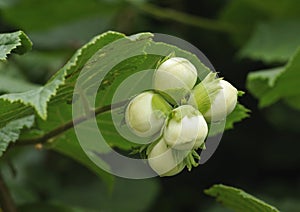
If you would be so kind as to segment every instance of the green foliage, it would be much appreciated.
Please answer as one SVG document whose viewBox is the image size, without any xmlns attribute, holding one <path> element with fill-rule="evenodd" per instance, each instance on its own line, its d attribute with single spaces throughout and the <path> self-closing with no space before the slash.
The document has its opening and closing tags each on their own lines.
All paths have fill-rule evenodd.
<svg viewBox="0 0 300 212">
<path fill-rule="evenodd" d="M 249 38 L 249 34 L 253 29 L 256 23 L 265 18 L 266 18 L 266 14 L 265 14 L 251 4 L 251 2 L 249 1 L 231 0 L 225 7 L 220 14 L 220 19 L 235 26 L 236 31 L 232 31 L 231 36 L 230 38 L 233 39 L 236 44 L 241 45 Z"/>
<path fill-rule="evenodd" d="M 3 153 L 7 148 L 10 143 L 18 140 L 21 133 L 21 130 L 24 128 L 30 128 L 33 126 L 34 122 L 34 116 L 30 116 L 22 118 L 10 122 L 4 127 L 0 128 L 0 158 L 3 154 Z"/>
<path fill-rule="evenodd" d="M 241 57 L 247 57 L 256 60 L 261 60 L 267 63 L 274 62 L 286 62 L 295 52 L 300 45 L 300 24 L 299 20 L 285 21 L 276 21 L 268 22 L 259 24 L 255 29 L 253 35 L 240 52 Z"/>
<path fill-rule="evenodd" d="M 30 147 L 25 147 L 22 152 L 20 148 L 16 148 L 4 155 L 11 160 L 19 168 L 16 177 L 11 171 L 10 167 L 1 162 L 1 171 L 5 181 L 11 190 L 11 194 L 14 199 L 19 211 L 54 211 L 89 212 L 96 212 L 100 210 L 111 211 L 122 211 L 126 212 L 137 211 L 145 211 L 156 199 L 160 188 L 158 179 L 133 180 L 120 178 L 114 178 L 114 184 L 108 191 L 106 182 L 101 180 L 91 173 L 85 168 L 60 155 L 54 154 L 59 157 L 53 157 L 53 154 L 44 154 L 50 152 L 45 150 L 37 151 Z M 39 198 L 41 193 L 43 194 L 43 199 Z"/>
<path fill-rule="evenodd" d="M 72 101 L 75 84 L 81 70 L 84 68 L 87 73 L 96 73 L 95 79 L 99 79 L 103 78 L 103 82 L 98 90 L 96 103 L 97 107 L 95 110 L 99 110 L 111 104 L 114 93 L 121 83 L 128 77 L 133 74 L 143 70 L 154 69 L 163 57 L 172 53 L 178 56 L 184 57 L 192 61 L 197 68 L 202 79 L 209 73 L 209 69 L 202 64 L 195 55 L 173 46 L 162 43 L 157 43 L 152 41 L 152 35 L 149 33 L 143 33 L 130 37 L 126 37 L 122 34 L 115 32 L 108 32 L 96 37 L 76 52 L 69 62 L 54 75 L 49 80 L 45 85 L 22 93 L 8 93 L 0 97 L 0 104 L 5 106 L 0 108 L 0 125 L 5 126 L 11 121 L 25 116 L 31 114 L 37 114 L 36 121 L 36 127 L 23 133 L 19 142 L 27 143 L 42 142 L 48 141 L 46 146 L 70 157 L 78 161 L 86 166 L 102 177 L 105 182 L 111 185 L 112 180 L 111 176 L 93 164 L 83 151 L 76 138 L 72 122 L 72 105 L 68 102 Z M 122 137 L 117 131 L 114 126 L 110 113 L 99 114 L 97 118 L 99 127 L 103 136 L 107 141 L 109 145 L 125 150 L 130 150 L 134 145 Z M 228 125 L 233 125 L 234 122 L 238 121 L 247 116 L 247 110 L 238 107 L 239 112 L 229 120 Z M 105 77 L 101 75 L 110 65 L 115 60 L 117 64 Z M 113 48 L 106 48 L 111 42 L 117 42 Z M 129 94 L 119 101 L 126 100 L 136 93 Z M 133 91 L 138 84 L 131 86 L 130 90 Z M 162 55 L 155 55 L 157 51 Z M 87 82 L 92 86 L 94 82 Z M 145 52 L 141 56 L 141 52 Z"/>
<path fill-rule="evenodd" d="M 232 0 L 223 10 L 220 17 L 223 20 L 233 24 L 238 27 L 238 31 L 232 31 L 232 37 L 239 45 L 244 44 L 239 51 L 239 56 L 245 58 L 250 58 L 254 60 L 259 60 L 267 64 L 273 64 L 270 69 L 252 72 L 248 76 L 247 83 L 247 87 L 252 94 L 259 99 L 259 106 L 264 107 L 269 106 L 280 100 L 284 101 L 293 108 L 299 109 L 300 102 L 299 99 L 299 93 L 297 88 L 299 80 L 298 67 L 300 39 L 298 35 L 300 27 L 299 23 L 300 17 L 300 2 L 295 0 L 282 0 L 274 2 L 270 0 L 265 1 L 251 0 L 237 1 L 239 0 Z M 283 67 L 278 67 L 274 68 L 274 63 L 284 63 L 289 62 Z"/>
<path fill-rule="evenodd" d="M 5 180 L 20 211 L 140 211 L 148 210 L 151 204 L 154 209 L 166 211 L 181 210 L 203 210 L 204 204 L 199 205 L 191 187 L 184 176 L 164 181 L 163 194 L 153 202 L 159 189 L 155 181 L 144 182 L 115 179 L 109 174 L 97 167 L 83 151 L 77 140 L 72 123 L 72 105 L 74 86 L 81 70 L 94 63 L 102 70 L 107 64 L 120 56 L 133 56 L 116 65 L 104 78 L 98 92 L 94 110 L 105 111 L 97 115 L 97 123 L 102 134 L 110 146 L 122 152 L 130 152 L 135 145 L 122 137 L 117 131 L 112 120 L 112 114 L 109 109 L 114 93 L 125 79 L 144 70 L 154 68 L 163 57 L 154 53 L 171 54 L 188 58 L 197 68 L 202 80 L 210 70 L 201 63 L 196 56 L 170 45 L 154 42 L 150 33 L 144 33 L 129 37 L 117 32 L 108 32 L 96 37 L 80 49 L 80 46 L 96 35 L 110 29 L 124 32 L 128 34 L 140 31 L 150 31 L 176 35 L 194 43 L 212 58 L 215 66 L 238 83 L 241 76 L 245 77 L 245 70 L 258 66 L 263 70 L 249 73 L 247 81 L 247 89 L 258 99 L 260 107 L 273 106 L 263 109 L 263 114 L 256 111 L 248 129 L 258 130 L 259 134 L 244 128 L 235 131 L 235 136 L 227 139 L 237 143 L 228 143 L 231 155 L 221 154 L 223 165 L 231 162 L 233 153 L 235 158 L 243 157 L 243 168 L 234 162 L 228 176 L 205 170 L 200 176 L 206 176 L 200 182 L 203 187 L 217 180 L 239 180 L 243 177 L 243 182 L 254 185 L 252 176 L 268 180 L 258 185 L 261 191 L 272 194 L 268 202 L 275 202 L 282 210 L 298 212 L 297 189 L 290 179 L 295 179 L 298 158 L 297 149 L 297 139 L 299 128 L 298 117 L 300 109 L 299 86 L 299 39 L 300 1 L 296 0 L 239 0 L 202 2 L 197 1 L 187 4 L 182 0 L 175 4 L 171 0 L 165 2 L 140 0 L 125 1 L 121 0 L 57 0 L 49 1 L 27 0 L 0 0 L 0 27 L 3 33 L 18 29 L 24 30 L 28 36 L 21 31 L 0 35 L 0 141 L 1 173 L 5 172 L 4 164 L 9 164 L 9 174 Z M 236 211 L 247 211 L 247 206 L 255 207 L 254 211 L 278 211 L 272 207 L 238 189 L 217 184 L 206 192 L 217 197 L 226 205 L 234 206 Z M 248 116 L 249 110 L 239 104 L 227 118 L 226 123 L 220 123 L 220 128 L 230 129 L 237 123 Z M 96 178 L 93 182 L 88 178 L 81 176 L 88 173 L 85 168 L 68 160 L 74 159 L 95 173 L 110 189 L 110 196 L 106 192 L 106 188 Z M 12 148 L 2 157 L 5 150 L 16 145 L 41 143 L 44 150 L 38 151 L 32 147 Z M 125 42 L 116 49 L 110 49 L 104 47 L 121 39 Z M 218 163 L 216 167 L 211 163 L 209 169 L 223 173 L 222 164 Z M 31 49 L 31 42 L 28 37 L 33 40 L 35 50 L 21 57 L 12 53 L 22 54 Z M 241 146 L 254 151 L 257 157 L 255 158 L 241 150 Z M 245 62 L 234 61 L 233 52 L 238 52 L 238 59 L 251 58 Z M 142 48 L 146 54 L 136 56 L 130 54 Z M 134 90 L 139 87 L 138 82 L 127 85 Z M 210 204 L 211 210 L 204 211 L 225 211 Z M 136 93 L 129 92 L 124 98 L 125 101 Z M 248 157 L 255 166 L 246 166 Z M 53 150 L 66 156 L 66 158 L 45 149 Z M 67 62 L 75 49 L 79 49 L 71 59 Z M 125 104 L 115 110 L 123 112 Z M 272 126 L 267 125 L 260 115 L 264 117 Z M 197 172 L 191 173 L 199 180 Z M 258 60 L 263 63 L 255 63 L 251 60 Z M 254 101 L 248 96 L 245 101 Z M 138 81 L 144 80 L 142 73 Z M 98 58 L 102 53 L 107 56 Z M 22 167 L 27 160 L 28 166 Z M 282 148 L 283 144 L 290 148 Z M 259 142 L 259 148 L 255 148 Z"/>
<path fill-rule="evenodd" d="M 266 44 L 260 43 L 267 51 L 269 48 L 268 44 L 275 43 L 274 49 L 278 44 L 286 51 L 290 53 L 281 43 L 284 43 L 290 46 L 289 41 L 282 40 L 278 43 L 274 42 L 281 38 L 287 38 L 291 37 L 297 40 L 296 35 L 298 33 L 290 34 L 294 31 L 299 29 L 294 28 L 290 31 L 284 31 L 294 24 L 299 25 L 295 22 L 299 19 L 300 9 L 300 2 L 296 0 L 280 0 L 275 3 L 271 0 L 262 1 L 256 0 L 231 0 L 220 13 L 220 19 L 223 21 L 233 25 L 235 29 L 231 33 L 231 39 L 240 46 L 249 41 L 248 40 L 252 34 L 253 30 L 257 29 L 254 34 L 255 40 L 251 37 L 251 46 L 259 41 L 266 40 L 266 38 L 264 37 L 259 38 L 255 36 L 259 34 L 266 36 L 272 35 Z M 271 34 L 265 31 L 270 29 L 277 34 Z M 278 30 L 274 29 L 275 26 L 279 26 Z M 260 51 L 256 49 L 250 49 L 258 52 Z M 262 25 L 265 21 L 267 25 Z M 270 23 L 267 21 L 275 21 Z M 297 20 L 295 21 L 289 21 L 291 20 Z"/>
<path fill-rule="evenodd" d="M 23 29 L 33 41 L 36 47 L 40 48 L 57 49 L 64 47 L 78 47 L 86 42 L 94 36 L 106 30 L 110 30 L 110 26 L 122 6 L 121 1 L 110 1 L 78 0 L 75 2 L 71 0 L 55 0 L 47 2 L 42 2 L 38 0 L 23 0 L 15 2 L 12 6 L 3 8 L 1 11 L 1 16 L 9 23 L 15 27 Z"/>
<path fill-rule="evenodd" d="M 73 129 L 70 130 L 59 137 L 53 142 L 51 142 L 45 146 L 48 148 L 54 150 L 66 156 L 71 158 L 76 161 L 80 163 L 92 171 L 98 176 L 105 182 L 109 189 L 112 189 L 114 182 L 114 177 L 100 168 L 93 162 L 91 160 L 82 149 L 82 148 L 78 142 Z"/>
<path fill-rule="evenodd" d="M 279 210 L 272 206 L 243 191 L 243 190 L 228 186 L 220 184 L 219 185 L 215 185 L 205 191 L 206 194 L 216 198 L 218 202 L 219 202 L 225 206 L 232 209 L 237 212 L 251 212 L 255 211 L 268 212 L 279 212 Z"/>
<path fill-rule="evenodd" d="M 66 98 L 66 95 L 70 96 L 73 93 L 65 93 L 62 91 L 66 91 L 69 86 L 66 82 L 66 76 L 68 75 L 70 79 L 70 73 L 74 72 L 81 69 L 94 53 L 99 49 L 109 43 L 123 36 L 122 34 L 110 32 L 96 37 L 94 39 L 77 51 L 74 55 L 64 67 L 60 70 L 49 80 L 45 86 L 23 93 L 16 93 L 4 95 L 0 97 L 0 101 L 8 101 L 12 103 L 18 104 L 19 108 L 23 108 L 27 105 L 33 107 L 41 118 L 45 120 L 47 117 L 47 104 L 50 100 L 53 95 L 60 94 L 60 99 Z M 21 115 L 16 112 L 11 119 L 15 119 L 17 117 Z M 6 112 L 0 113 L 0 114 L 0 116 L 4 116 Z M 6 123 L 1 122 L 0 126 Z M 72 85 L 72 80 L 68 82 Z M 10 107 L 5 110 L 9 111 Z"/>
<path fill-rule="evenodd" d="M 96 115 L 97 123 L 102 135 L 110 146 L 123 153 L 129 153 L 135 145 L 121 136 L 114 125 L 110 108 L 114 94 L 120 87 L 133 89 L 119 100 L 125 100 L 114 112 L 123 112 L 127 99 L 137 94 L 133 91 L 139 89 L 139 83 L 152 76 L 142 74 L 142 70 L 156 68 L 159 61 L 163 60 L 165 55 L 170 54 L 187 58 L 197 67 L 201 80 L 211 71 L 195 56 L 174 46 L 152 41 L 152 33 L 144 33 L 128 37 L 118 32 L 107 32 L 89 41 L 94 36 L 110 29 L 126 32 L 151 31 L 178 35 L 202 48 L 204 52 L 212 55 L 215 67 L 222 67 L 225 77 L 227 69 L 241 72 L 232 74 L 233 79 L 239 79 L 243 74 L 239 66 L 244 64 L 225 54 L 238 52 L 238 59 L 249 58 L 250 65 L 264 70 L 249 73 L 247 80 L 247 88 L 254 97 L 258 98 L 260 107 L 273 106 L 263 110 L 262 115 L 275 129 L 260 119 L 246 129 L 240 128 L 228 141 L 238 140 L 240 144 L 227 142 L 235 156 L 239 154 L 234 148 L 242 147 L 251 148 L 260 142 L 259 148 L 255 148 L 257 158 L 250 160 L 260 172 L 255 173 L 255 168 L 244 165 L 244 170 L 233 170 L 235 166 L 228 172 L 238 176 L 230 180 L 246 179 L 250 172 L 256 177 L 267 173 L 283 173 L 293 180 L 293 167 L 297 167 L 297 143 L 288 143 L 299 130 L 298 117 L 300 109 L 299 84 L 300 54 L 299 50 L 300 42 L 299 37 L 300 1 L 296 0 L 243 0 L 196 2 L 189 4 L 179 1 L 175 4 L 171 0 L 166 2 L 138 0 L 129 1 L 115 0 L 57 0 L 49 1 L 27 0 L 0 0 L 1 17 L 0 24 L 3 31 L 23 29 L 34 43 L 34 50 L 24 56 L 9 55 L 13 53 L 22 54 L 31 49 L 32 42 L 21 30 L 13 33 L 0 34 L 0 97 L 0 142 L 1 172 L 5 175 L 5 167 L 10 171 L 4 178 L 20 211 L 139 211 L 148 210 L 155 198 L 159 189 L 156 181 L 129 181 L 115 178 L 95 165 L 90 159 L 98 159 L 96 152 L 85 153 L 77 140 L 72 121 L 72 100 L 76 101 L 78 93 L 73 96 L 75 84 L 82 69 L 92 72 L 97 69 L 100 74 L 85 82 L 94 85 L 93 79 L 101 79 L 102 83 L 97 91 L 97 98 L 92 112 L 103 111 Z M 239 189 L 222 185 L 215 185 L 206 192 L 236 211 L 279 211 Z M 174 180 L 168 180 L 163 192 L 170 193 L 169 186 L 174 184 L 172 195 L 160 195 L 156 203 L 159 210 L 169 211 L 185 209 L 190 210 L 198 209 L 198 197 L 192 193 L 185 179 L 180 176 Z M 272 196 L 269 200 L 287 211 L 296 211 L 299 207 L 297 200 L 298 193 L 295 187 L 283 189 L 279 187 L 289 187 L 287 183 L 274 180 L 273 176 L 268 175 L 264 176 L 270 184 Z M 234 124 L 249 116 L 249 110 L 239 103 L 226 121 L 215 125 L 216 129 L 210 135 L 218 134 L 222 128 L 232 129 Z M 214 180 L 212 173 L 219 179 L 228 180 L 225 176 L 215 175 L 215 172 L 207 171 L 201 176 L 208 176 L 201 180 L 202 187 Z M 101 75 L 110 62 L 124 56 L 131 56 L 113 67 L 106 76 Z M 44 150 L 39 151 L 31 146 L 23 148 L 11 148 L 2 156 L 8 147 L 14 147 L 20 144 L 41 144 Z M 84 167 L 93 171 L 104 182 L 87 180 L 83 175 L 89 174 Z M 261 130 L 269 136 L 262 135 L 256 136 L 251 130 L 255 129 L 259 132 L 262 123 L 268 127 Z M 134 74 L 140 76 L 126 86 L 121 83 Z M 103 152 L 108 151 L 103 147 L 92 143 L 91 148 Z M 263 182 L 256 188 L 268 194 Z M 294 150 L 282 152 L 282 143 Z M 119 42 L 115 49 L 106 48 L 114 42 Z M 290 194 L 280 199 L 273 199 L 281 193 Z M 224 164 L 232 159 L 230 155 L 224 155 Z M 82 167 L 66 158 L 71 158 L 85 166 Z M 209 169 L 221 171 L 219 162 L 217 169 L 212 165 Z M 226 210 L 213 207 L 209 211 L 221 211 Z M 288 179 L 278 174 L 275 179 Z M 277 136 L 277 131 L 286 133 L 282 136 Z M 68 60 L 75 49 L 78 49 L 72 58 Z M 105 189 L 105 185 L 109 187 L 110 196 Z M 135 56 L 142 49 L 144 54 Z M 261 63 L 254 63 L 250 60 L 257 60 Z M 53 152 L 64 154 L 65 158 Z M 226 39 L 226 33 L 230 39 L 231 43 Z M 87 120 L 89 116 L 84 116 L 82 120 Z M 279 154 L 275 153 L 277 145 Z M 267 140 L 272 140 L 271 146 Z"/>
<path fill-rule="evenodd" d="M 296 85 L 292 82 L 297 79 L 292 77 L 297 77 L 295 70 L 297 66 L 291 57 L 296 57 L 298 48 L 300 44 L 299 35 L 299 12 L 298 1 L 291 0 L 285 1 L 279 1 L 275 4 L 271 1 L 262 1 L 253 0 L 237 1 L 233 0 L 225 8 L 222 13 L 221 18 L 240 27 L 240 33 L 236 32 L 234 37 L 238 42 L 242 43 L 248 40 L 239 52 L 239 56 L 263 61 L 264 63 L 282 62 L 290 61 L 285 67 L 272 68 L 269 70 L 265 70 L 249 73 L 247 81 L 247 87 L 254 96 L 260 99 L 260 106 L 262 107 L 270 105 L 283 98 L 284 100 L 294 107 L 298 107 L 298 99 L 294 89 Z M 292 83 L 288 85 L 286 77 L 290 78 Z M 294 73 L 293 76 L 286 73 Z"/>
<path fill-rule="evenodd" d="M 269 106 L 280 100 L 284 101 L 292 107 L 300 109 L 300 101 L 299 103 L 300 91 L 296 88 L 299 86 L 300 76 L 300 71 L 299 73 L 300 65 L 300 51 L 298 50 L 289 61 L 286 66 L 268 70 L 264 70 L 250 73 L 247 79 L 247 87 L 252 94 L 259 99 L 259 103 L 260 107 L 264 107 Z"/>
<path fill-rule="evenodd" d="M 2 13 L 3 17 L 10 23 L 18 27 L 22 26 L 26 31 L 33 31 L 42 30 L 66 23 L 69 23 L 73 21 L 91 17 L 98 17 L 102 15 L 109 14 L 116 9 L 115 5 L 106 1 L 79 0 L 75 3 L 71 0 L 63 0 L 65 1 L 54 0 L 50 2 L 42 2 L 38 0 L 23 0 L 15 3 L 16 4 L 12 7 L 3 8 Z M 58 4 L 60 8 L 65 8 L 60 10 L 57 9 Z M 64 9 L 70 9 L 67 12 Z M 37 5 L 39 9 L 36 9 Z"/>
<path fill-rule="evenodd" d="M 233 111 L 233 112 L 228 115 L 226 119 L 225 130 L 233 129 L 234 127 L 234 123 L 235 123 L 239 122 L 248 117 L 249 117 L 250 110 L 245 107 L 242 105 L 238 103 L 236 107 Z"/>
<path fill-rule="evenodd" d="M 214 136 L 218 134 L 223 132 L 225 128 L 225 130 L 229 130 L 234 128 L 234 124 L 237 123 L 250 116 L 249 114 L 251 111 L 239 103 L 238 102 L 236 106 L 234 109 L 226 118 L 226 120 L 217 122 L 211 124 L 210 128 L 209 133 L 210 136 Z"/>
<path fill-rule="evenodd" d="M 16 31 L 18 32 L 10 33 L 6 33 L 0 34 L 0 61 L 6 59 L 8 54 L 9 55 L 12 52 L 14 52 L 18 54 L 23 54 L 31 49 L 32 44 L 31 42 L 25 33 L 21 31 Z"/>
<path fill-rule="evenodd" d="M 299 1 L 295 0 L 280 0 L 276 1 L 276 4 L 274 4 L 274 1 L 270 0 L 261 1 L 257 0 L 247 0 L 243 1 L 246 2 L 250 5 L 258 10 L 262 11 L 262 12 L 270 17 L 281 18 L 292 18 L 299 17 L 299 14 L 300 10 L 298 6 L 299 6 Z"/>
</svg>

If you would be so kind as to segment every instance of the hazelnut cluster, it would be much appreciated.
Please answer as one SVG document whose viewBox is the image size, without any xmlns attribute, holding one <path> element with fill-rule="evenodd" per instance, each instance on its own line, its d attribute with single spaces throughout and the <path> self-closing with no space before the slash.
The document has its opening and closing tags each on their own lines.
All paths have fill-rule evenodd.
<svg viewBox="0 0 300 212">
<path fill-rule="evenodd" d="M 153 90 L 143 92 L 133 98 L 126 107 L 125 116 L 126 123 L 130 130 L 137 136 L 147 138 L 158 135 L 159 139 L 157 139 L 148 146 L 147 153 L 148 161 L 151 168 L 160 176 L 172 176 L 182 171 L 186 166 L 190 171 L 193 166 L 197 166 L 200 158 L 196 150 L 200 148 L 205 148 L 205 140 L 208 134 L 208 123 L 222 121 L 233 111 L 237 103 L 238 90 L 228 82 L 216 76 L 216 73 L 211 72 L 201 81 L 197 84 L 197 70 L 193 64 L 187 59 L 178 57 L 173 57 L 162 62 L 154 72 L 153 81 Z"/>
</svg>

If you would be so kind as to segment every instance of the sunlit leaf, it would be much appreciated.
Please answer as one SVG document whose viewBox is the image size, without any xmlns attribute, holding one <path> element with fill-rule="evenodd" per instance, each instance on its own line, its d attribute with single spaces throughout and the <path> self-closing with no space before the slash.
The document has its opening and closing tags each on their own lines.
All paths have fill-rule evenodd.
<svg viewBox="0 0 300 212">
<path fill-rule="evenodd" d="M 205 191 L 206 194 L 216 198 L 216 200 L 225 206 L 237 212 L 251 212 L 255 211 L 268 212 L 279 212 L 279 210 L 274 207 L 243 191 L 243 190 L 228 186 L 220 184 L 219 185 L 215 185 Z"/>
<path fill-rule="evenodd" d="M 18 54 L 22 54 L 30 50 L 31 50 L 32 44 L 30 40 L 25 33 L 21 31 L 16 31 L 18 32 L 8 33 L 4 33 L 0 34 L 0 61 L 3 60 L 5 60 L 10 53 L 14 52 Z"/>
<path fill-rule="evenodd" d="M 65 77 L 69 74 L 77 70 L 82 68 L 87 60 L 100 48 L 113 41 L 124 36 L 118 33 L 109 32 L 96 37 L 90 42 L 76 52 L 74 56 L 70 59 L 68 63 L 51 78 L 46 85 L 37 89 L 31 90 L 27 92 L 10 94 L 0 96 L 0 104 L 4 101 L 17 104 L 21 108 L 25 106 L 30 106 L 34 108 L 39 116 L 43 119 L 47 119 L 47 104 L 53 96 L 57 94 L 59 88 L 66 84 Z M 19 113 L 15 113 L 15 115 L 11 117 L 13 119 L 17 117 Z M 5 115 L 5 111 L 1 112 L 0 108 L 0 116 Z"/>
</svg>

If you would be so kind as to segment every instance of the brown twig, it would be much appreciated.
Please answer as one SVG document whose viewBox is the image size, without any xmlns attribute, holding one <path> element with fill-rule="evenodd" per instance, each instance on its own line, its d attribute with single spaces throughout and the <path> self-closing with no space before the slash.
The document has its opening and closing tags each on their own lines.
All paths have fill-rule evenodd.
<svg viewBox="0 0 300 212">
<path fill-rule="evenodd" d="M 91 118 L 91 116 L 87 114 L 87 115 L 78 118 L 73 120 L 71 120 L 64 124 L 58 127 L 39 137 L 32 138 L 28 139 L 20 140 L 19 141 L 14 144 L 16 145 L 29 145 L 33 144 L 44 143 L 48 141 L 50 139 L 55 137 L 68 130 L 72 128 L 76 125 L 81 123 Z M 103 113 L 120 107 L 125 105 L 128 101 L 129 100 L 126 100 L 121 102 L 97 108 L 93 111 L 90 112 L 96 115 L 102 114 Z"/>
</svg>

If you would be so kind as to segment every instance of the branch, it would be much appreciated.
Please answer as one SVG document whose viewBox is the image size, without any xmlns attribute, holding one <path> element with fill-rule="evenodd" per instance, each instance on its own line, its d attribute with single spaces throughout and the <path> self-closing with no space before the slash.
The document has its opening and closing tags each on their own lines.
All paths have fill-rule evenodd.
<svg viewBox="0 0 300 212">
<path fill-rule="evenodd" d="M 0 174 L 0 202 L 2 210 L 6 212 L 16 212 L 17 210 L 13 200 L 10 194 L 9 190 L 6 185 L 3 178 L 1 172 Z"/>
<path fill-rule="evenodd" d="M 229 33 L 235 31 L 235 30 L 234 26 L 222 21 L 214 20 L 196 16 L 188 14 L 168 8 L 163 8 L 147 3 L 138 3 L 129 0 L 130 3 L 140 10 L 153 16 L 159 19 L 162 19 L 174 21 L 184 24 L 209 30 L 223 32 Z"/>
<path fill-rule="evenodd" d="M 55 137 L 72 128 L 76 125 L 81 123 L 90 119 L 92 117 L 88 114 L 86 115 L 78 118 L 67 122 L 63 125 L 58 127 L 39 137 L 21 140 L 17 141 L 19 142 L 14 143 L 14 145 L 29 145 L 33 144 L 44 143 L 46 142 L 50 139 Z M 106 112 L 123 106 L 128 103 L 129 99 L 121 102 L 110 105 L 108 105 L 101 107 L 97 108 L 94 110 L 92 110 L 90 114 L 94 114 L 93 113 L 97 116 L 98 115 Z"/>
</svg>

